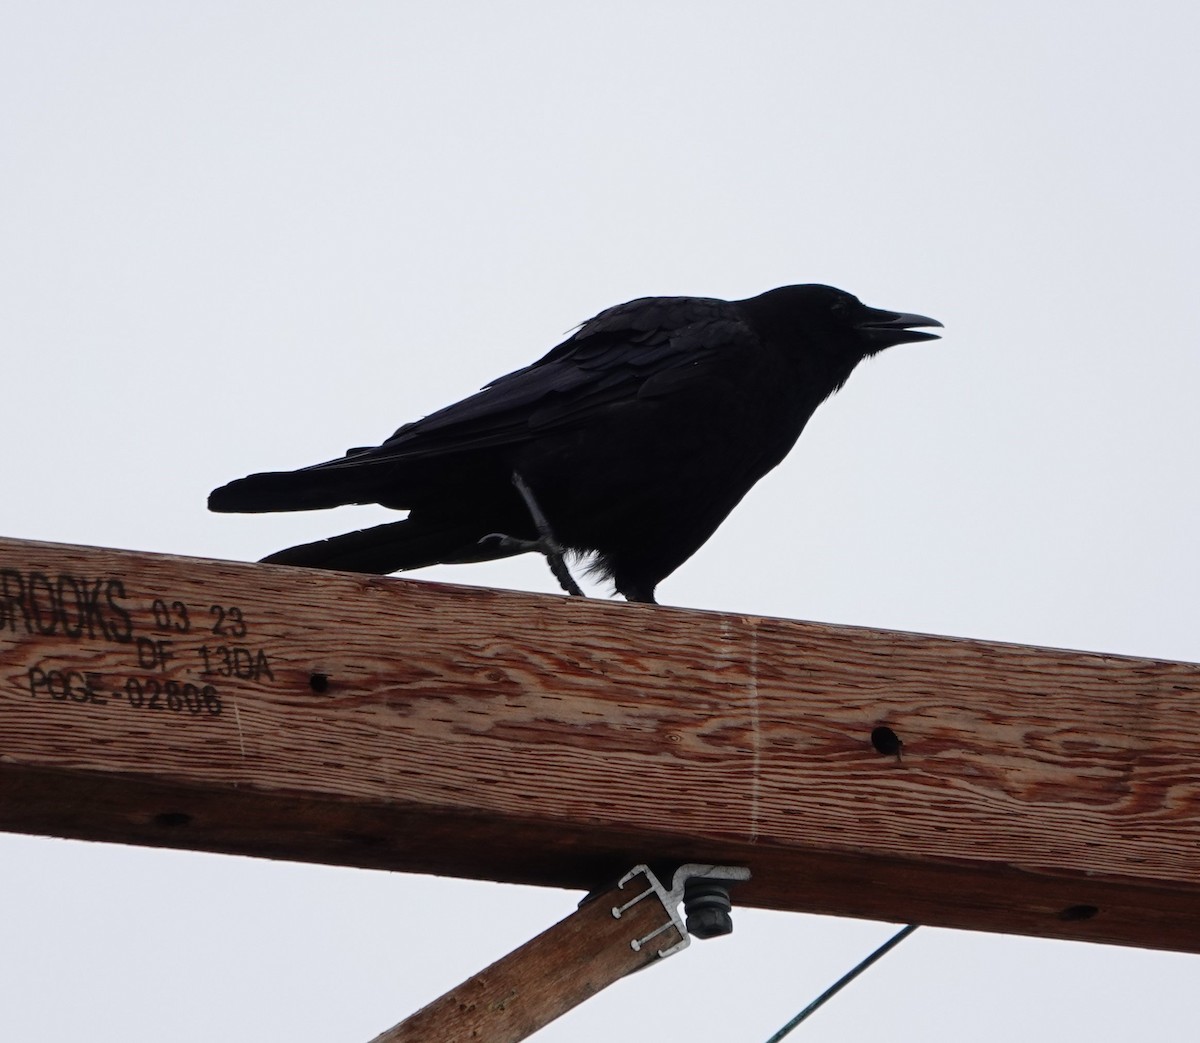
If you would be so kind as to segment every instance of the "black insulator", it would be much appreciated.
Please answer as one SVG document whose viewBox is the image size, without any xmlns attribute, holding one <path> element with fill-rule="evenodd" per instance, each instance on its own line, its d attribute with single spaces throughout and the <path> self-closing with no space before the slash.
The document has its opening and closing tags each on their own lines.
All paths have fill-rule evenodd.
<svg viewBox="0 0 1200 1043">
<path fill-rule="evenodd" d="M 731 934 L 733 927 L 731 912 L 732 908 L 728 882 L 701 878 L 695 878 L 685 881 L 683 902 L 686 919 L 685 925 L 689 934 L 701 940 Z"/>
</svg>

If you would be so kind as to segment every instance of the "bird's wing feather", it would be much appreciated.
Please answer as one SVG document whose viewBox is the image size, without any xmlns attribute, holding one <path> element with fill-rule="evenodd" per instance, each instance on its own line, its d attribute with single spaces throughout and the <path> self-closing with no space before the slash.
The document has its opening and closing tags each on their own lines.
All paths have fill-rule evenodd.
<svg viewBox="0 0 1200 1043">
<path fill-rule="evenodd" d="M 734 344 L 756 337 L 730 302 L 704 298 L 648 298 L 613 307 L 597 315 L 537 362 L 496 379 L 477 394 L 401 428 L 378 447 L 353 449 L 344 457 L 308 469 L 337 469 L 479 450 L 514 444 L 546 431 L 582 424 L 609 407 L 676 392 L 703 374 L 705 362 Z"/>
</svg>

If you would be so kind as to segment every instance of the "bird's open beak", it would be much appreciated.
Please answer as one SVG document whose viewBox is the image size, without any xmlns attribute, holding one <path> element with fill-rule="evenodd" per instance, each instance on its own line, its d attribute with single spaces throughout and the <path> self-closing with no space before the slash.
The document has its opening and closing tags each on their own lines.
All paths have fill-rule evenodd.
<svg viewBox="0 0 1200 1043">
<path fill-rule="evenodd" d="M 943 328 L 943 324 L 937 320 L 929 317 L 910 313 L 901 313 L 872 309 L 866 319 L 857 324 L 859 329 L 876 350 L 902 343 L 939 339 L 939 334 L 924 331 L 913 327 L 932 327 Z"/>
</svg>

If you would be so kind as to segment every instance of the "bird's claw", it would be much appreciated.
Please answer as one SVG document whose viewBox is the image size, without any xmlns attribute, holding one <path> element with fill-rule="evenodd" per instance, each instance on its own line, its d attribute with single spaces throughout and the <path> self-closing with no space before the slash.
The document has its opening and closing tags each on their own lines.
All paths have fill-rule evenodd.
<svg viewBox="0 0 1200 1043">
<path fill-rule="evenodd" d="M 500 549 L 517 553 L 536 552 L 545 556 L 552 572 L 565 592 L 573 596 L 584 596 L 583 591 L 574 580 L 565 562 L 565 550 L 553 537 L 543 536 L 536 540 L 519 539 L 502 533 L 489 533 L 477 541 L 481 544 L 492 542 Z"/>
<path fill-rule="evenodd" d="M 530 540 L 514 537 L 501 533 L 489 533 L 478 541 L 480 545 L 493 542 L 500 549 L 521 553 L 534 552 L 542 554 L 548 557 L 554 556 L 561 557 L 565 554 L 565 549 L 555 541 L 546 537 L 542 537 L 536 540 Z"/>
</svg>

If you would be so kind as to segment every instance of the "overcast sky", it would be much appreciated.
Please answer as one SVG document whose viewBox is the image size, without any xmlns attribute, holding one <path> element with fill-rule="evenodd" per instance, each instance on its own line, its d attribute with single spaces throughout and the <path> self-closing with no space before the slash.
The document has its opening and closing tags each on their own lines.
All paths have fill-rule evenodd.
<svg viewBox="0 0 1200 1043">
<path fill-rule="evenodd" d="M 1196 5 L 1060 2 L 628 3 L 8 3 L 0 9 L 0 324 L 4 364 L 3 535 L 244 560 L 380 518 L 377 508 L 273 518 L 206 514 L 208 489 L 249 471 L 301 466 L 370 442 L 544 353 L 578 322 L 612 303 L 647 294 L 750 295 L 780 284 L 820 280 L 848 289 L 873 305 L 934 315 L 947 325 L 944 341 L 901 346 L 865 364 L 707 546 L 658 589 L 667 604 L 1200 661 L 1198 524 L 1197 110 L 1200 96 Z M 0 835 L 0 1039 L 361 1043 L 567 913 L 579 895 L 563 892 Z M 927 929 L 916 935 L 797 1033 L 809 1042 L 1183 1039 L 1194 1030 L 1197 957 Z M 536 1037 L 549 1043 L 663 1036 L 756 1043 L 895 929 L 890 925 L 741 910 L 733 937 L 699 945 L 589 1002 Z M 538 558 L 426 572 L 433 578 L 551 592 L 555 584 Z"/>
</svg>

